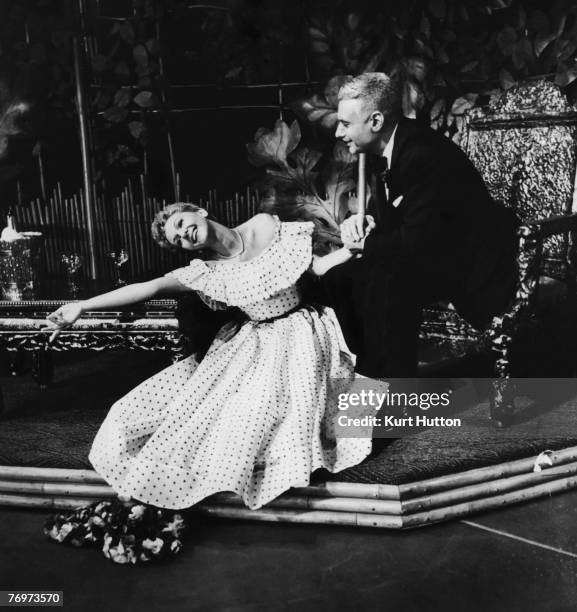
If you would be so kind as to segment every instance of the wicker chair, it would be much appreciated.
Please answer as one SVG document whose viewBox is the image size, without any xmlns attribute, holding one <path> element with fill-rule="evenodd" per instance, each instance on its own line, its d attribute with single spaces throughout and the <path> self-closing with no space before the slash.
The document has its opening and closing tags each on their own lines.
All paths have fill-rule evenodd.
<svg viewBox="0 0 577 612">
<path fill-rule="evenodd" d="M 494 392 L 491 402 L 491 417 L 499 427 L 510 422 L 514 411 L 515 386 L 511 378 L 522 374 L 510 357 L 515 343 L 531 324 L 543 323 L 544 312 L 552 313 L 551 303 L 572 300 L 575 295 L 575 232 L 577 228 L 576 204 L 574 200 L 575 177 L 577 162 L 577 109 L 571 106 L 557 87 L 548 81 L 534 81 L 517 85 L 503 94 L 498 101 L 486 108 L 471 110 L 466 119 L 461 145 L 481 173 L 493 197 L 516 211 L 520 219 L 518 265 L 519 275 L 516 295 L 508 311 L 495 318 L 487 330 L 477 331 L 464 322 L 449 305 L 436 304 L 425 311 L 420 338 L 448 347 L 453 355 L 461 355 L 475 351 L 490 349 L 496 353 Z"/>
</svg>

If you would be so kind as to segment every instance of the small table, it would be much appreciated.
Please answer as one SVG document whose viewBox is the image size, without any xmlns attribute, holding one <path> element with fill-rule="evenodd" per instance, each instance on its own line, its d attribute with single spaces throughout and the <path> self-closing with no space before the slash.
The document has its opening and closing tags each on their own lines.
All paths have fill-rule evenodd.
<svg viewBox="0 0 577 612">
<path fill-rule="evenodd" d="M 170 352 L 174 362 L 185 356 L 185 342 L 175 315 L 176 301 L 167 299 L 154 300 L 113 311 L 87 312 L 70 328 L 62 331 L 55 341 L 49 344 L 50 333 L 41 331 L 46 322 L 46 317 L 60 306 L 74 300 L 50 299 L 33 299 L 35 300 L 12 301 L 0 300 L 0 349 L 16 352 L 32 351 L 33 375 L 41 388 L 46 388 L 51 381 L 53 372 L 52 352 L 76 349 L 100 350 L 126 349 Z M 0 389 L 0 414 L 4 408 Z"/>
</svg>

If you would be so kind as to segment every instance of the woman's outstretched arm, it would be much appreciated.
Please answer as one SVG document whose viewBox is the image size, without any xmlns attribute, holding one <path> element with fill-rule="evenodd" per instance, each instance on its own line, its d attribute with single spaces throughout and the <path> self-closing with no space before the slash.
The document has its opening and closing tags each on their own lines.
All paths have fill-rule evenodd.
<svg viewBox="0 0 577 612">
<path fill-rule="evenodd" d="M 192 291 L 172 277 L 160 277 L 149 281 L 131 284 L 109 292 L 95 296 L 86 300 L 79 302 L 84 311 L 99 310 L 107 310 L 137 303 L 158 297 L 164 295 Z"/>
<path fill-rule="evenodd" d="M 322 276 L 329 270 L 335 266 L 339 265 L 348 261 L 357 255 L 346 247 L 343 247 L 324 256 L 313 255 L 312 261 L 308 271 L 317 276 Z"/>
<path fill-rule="evenodd" d="M 63 305 L 47 317 L 49 324 L 42 329 L 46 331 L 53 331 L 50 342 L 55 339 L 62 329 L 70 326 L 85 312 L 93 310 L 107 310 L 117 308 L 137 303 L 165 295 L 192 291 L 172 277 L 160 277 L 149 281 L 133 284 L 78 302 L 73 302 Z"/>
</svg>

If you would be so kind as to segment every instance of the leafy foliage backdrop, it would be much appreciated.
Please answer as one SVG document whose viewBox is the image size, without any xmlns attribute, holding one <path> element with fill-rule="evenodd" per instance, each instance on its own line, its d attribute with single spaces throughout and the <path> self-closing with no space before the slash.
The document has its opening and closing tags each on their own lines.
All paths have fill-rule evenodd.
<svg viewBox="0 0 577 612">
<path fill-rule="evenodd" d="M 261 125 L 267 126 L 254 139 L 250 160 L 266 171 L 265 184 L 277 184 L 279 197 L 292 193 L 322 204 L 328 233 L 339 213 L 355 204 L 347 198 L 353 182 L 345 154 L 332 140 L 338 87 L 345 75 L 377 70 L 406 77 L 406 114 L 417 114 L 457 141 L 465 110 L 483 103 L 521 79 L 543 77 L 553 79 L 573 101 L 577 98 L 577 0 L 411 0 L 384 2 L 369 0 L 213 0 L 208 3 L 180 0 L 6 0 L 0 4 L 0 187 L 4 194 L 1 206 L 9 205 L 16 178 L 32 196 L 69 174 L 71 189 L 80 185 L 71 39 L 78 34 L 86 55 L 87 93 L 91 118 L 91 151 L 96 180 L 104 189 L 113 189 L 131 176 L 146 175 L 159 196 L 174 198 L 179 174 L 189 179 L 194 194 L 220 183 L 237 190 L 245 179 L 256 180 L 261 176 L 246 163 L 242 146 Z M 280 155 L 262 157 L 261 141 L 269 131 L 282 136 L 287 145 Z M 279 116 L 286 122 L 272 128 Z"/>
</svg>

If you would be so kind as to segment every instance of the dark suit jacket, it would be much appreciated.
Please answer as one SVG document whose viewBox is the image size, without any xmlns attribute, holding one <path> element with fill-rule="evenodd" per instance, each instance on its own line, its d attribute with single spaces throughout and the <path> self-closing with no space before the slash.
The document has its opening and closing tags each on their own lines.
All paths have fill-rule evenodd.
<svg viewBox="0 0 577 612">
<path fill-rule="evenodd" d="M 390 194 L 387 202 L 381 181 L 369 170 L 372 196 L 367 210 L 375 216 L 377 228 L 367 237 L 362 261 L 368 266 L 375 262 L 389 269 L 416 271 L 417 283 L 419 276 L 430 281 L 444 283 L 443 298 L 452 302 L 461 316 L 475 326 L 480 327 L 505 308 L 512 297 L 516 276 L 515 259 L 517 247 L 516 229 L 519 224 L 513 211 L 493 201 L 480 175 L 464 152 L 451 140 L 414 120 L 404 119 L 399 122 L 395 136 L 389 175 Z M 401 196 L 402 200 L 395 208 L 392 203 Z"/>
</svg>

